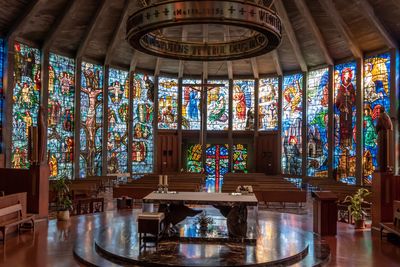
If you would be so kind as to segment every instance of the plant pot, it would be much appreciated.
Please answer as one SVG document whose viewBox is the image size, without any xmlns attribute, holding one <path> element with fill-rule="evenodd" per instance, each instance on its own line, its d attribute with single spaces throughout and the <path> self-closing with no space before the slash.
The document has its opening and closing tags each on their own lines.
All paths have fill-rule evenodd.
<svg viewBox="0 0 400 267">
<path fill-rule="evenodd" d="M 70 214 L 69 210 L 64 210 L 66 211 L 58 211 L 57 214 L 57 219 L 60 221 L 68 221 L 70 218 Z"/>
<path fill-rule="evenodd" d="M 363 229 L 365 226 L 365 222 L 362 218 L 361 220 L 356 220 L 355 223 L 355 229 Z"/>
</svg>

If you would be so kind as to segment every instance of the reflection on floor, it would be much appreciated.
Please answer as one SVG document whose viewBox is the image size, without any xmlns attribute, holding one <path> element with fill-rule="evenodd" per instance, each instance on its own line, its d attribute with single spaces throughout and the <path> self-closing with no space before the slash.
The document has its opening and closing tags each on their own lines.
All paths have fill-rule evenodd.
<svg viewBox="0 0 400 267">
<path fill-rule="evenodd" d="M 99 230 L 106 226 L 110 229 L 118 229 L 117 225 L 121 223 L 121 217 L 128 216 L 133 228 L 136 223 L 136 215 L 140 210 L 136 209 L 132 211 L 108 211 L 103 213 L 73 217 L 69 222 L 58 222 L 54 220 L 38 222 L 35 235 L 26 231 L 18 237 L 14 234 L 9 234 L 6 248 L 0 243 L 0 266 L 20 267 L 51 266 L 78 266 L 82 265 L 73 257 L 73 246 L 78 237 L 84 237 L 81 243 L 82 247 L 87 250 L 92 250 L 92 241 Z M 395 243 L 385 239 L 381 241 L 378 233 L 371 234 L 370 230 L 355 231 L 352 225 L 338 223 L 338 233 L 336 237 L 324 237 L 323 241 L 330 245 L 331 259 L 327 266 L 375 266 L 384 267 L 399 266 L 400 260 L 400 242 Z M 307 231 L 312 231 L 312 212 L 300 215 L 271 211 L 259 210 L 260 227 L 267 227 L 269 218 L 274 218 L 282 225 L 295 229 Z M 189 251 L 189 255 L 195 255 L 195 251 Z M 114 266 L 108 263 L 104 266 Z M 271 232 L 265 231 L 266 236 Z"/>
</svg>

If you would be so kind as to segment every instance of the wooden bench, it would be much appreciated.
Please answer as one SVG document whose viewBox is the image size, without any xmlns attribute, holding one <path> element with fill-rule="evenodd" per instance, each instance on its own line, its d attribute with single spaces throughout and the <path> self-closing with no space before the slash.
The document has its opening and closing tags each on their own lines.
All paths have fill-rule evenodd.
<svg viewBox="0 0 400 267">
<path fill-rule="evenodd" d="M 2 232 L 3 238 L 3 242 L 5 245 L 7 230 L 11 227 L 17 226 L 18 235 L 22 227 L 23 228 L 28 228 L 33 229 L 33 233 L 35 224 L 33 215 L 29 215 L 23 216 L 22 213 L 22 206 L 20 203 L 14 205 L 3 208 L 0 209 L 0 217 L 13 214 L 16 214 L 17 216 L 16 218 L 8 220 L 5 221 L 0 223 L 0 231 Z M 30 227 L 28 227 L 22 226 L 23 223 L 27 223 L 28 222 L 32 223 Z"/>
<path fill-rule="evenodd" d="M 380 223 L 380 228 L 381 240 L 383 235 L 383 230 L 385 230 L 390 233 L 394 234 L 400 237 L 400 201 L 395 201 L 394 204 L 394 216 L 393 223 Z"/>
</svg>

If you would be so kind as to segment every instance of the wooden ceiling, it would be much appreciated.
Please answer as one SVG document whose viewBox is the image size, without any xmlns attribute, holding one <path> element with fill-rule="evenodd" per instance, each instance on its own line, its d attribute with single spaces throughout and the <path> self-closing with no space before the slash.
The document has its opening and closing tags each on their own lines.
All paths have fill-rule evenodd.
<svg viewBox="0 0 400 267">
<path fill-rule="evenodd" d="M 153 72 L 187 76 L 200 75 L 236 77 L 243 76 L 255 76 L 305 70 L 319 66 L 326 65 L 352 57 L 356 58 L 368 53 L 397 47 L 400 39 L 400 0 L 282 0 L 268 1 L 281 17 L 284 26 L 282 43 L 277 50 L 256 58 L 225 62 L 193 62 L 156 58 L 133 50 L 125 40 L 125 27 L 127 16 L 150 1 L 147 0 L 0 0 L 0 35 L 22 41 L 50 51 L 73 57 L 81 57 L 86 60 L 127 69 L 134 67 Z M 177 27 L 164 30 L 163 34 L 179 39 L 196 40 L 226 40 L 241 34 L 238 29 L 212 25 L 194 26 Z"/>
</svg>

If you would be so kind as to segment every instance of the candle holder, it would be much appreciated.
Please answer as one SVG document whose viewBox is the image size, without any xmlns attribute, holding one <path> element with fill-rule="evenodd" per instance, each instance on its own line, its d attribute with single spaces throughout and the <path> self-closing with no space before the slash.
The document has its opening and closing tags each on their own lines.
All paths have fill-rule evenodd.
<svg viewBox="0 0 400 267">
<path fill-rule="evenodd" d="M 168 184 L 167 184 L 163 186 L 164 188 L 164 193 L 168 193 Z"/>
<path fill-rule="evenodd" d="M 158 188 L 157 193 L 164 193 L 164 186 L 162 184 L 158 184 Z"/>
</svg>

